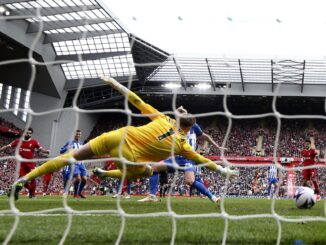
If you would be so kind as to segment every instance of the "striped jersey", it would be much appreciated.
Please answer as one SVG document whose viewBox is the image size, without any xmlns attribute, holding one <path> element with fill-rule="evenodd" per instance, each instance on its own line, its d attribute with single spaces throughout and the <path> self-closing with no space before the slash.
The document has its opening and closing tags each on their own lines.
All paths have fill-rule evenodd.
<svg viewBox="0 0 326 245">
<path fill-rule="evenodd" d="M 195 151 L 197 148 L 197 137 L 201 136 L 203 133 L 203 132 L 200 127 L 197 123 L 195 123 L 188 132 L 186 136 L 189 144 L 192 148 Z"/>
<path fill-rule="evenodd" d="M 60 154 L 66 153 L 68 151 L 81 148 L 83 146 L 83 142 L 81 141 L 74 140 L 71 140 L 67 141 L 65 145 L 60 149 Z M 77 162 L 74 164 L 82 164 L 82 162 Z"/>
<path fill-rule="evenodd" d="M 277 171 L 278 171 L 276 166 L 274 165 L 272 165 L 268 167 L 268 178 L 271 179 L 276 179 L 277 177 Z"/>
</svg>

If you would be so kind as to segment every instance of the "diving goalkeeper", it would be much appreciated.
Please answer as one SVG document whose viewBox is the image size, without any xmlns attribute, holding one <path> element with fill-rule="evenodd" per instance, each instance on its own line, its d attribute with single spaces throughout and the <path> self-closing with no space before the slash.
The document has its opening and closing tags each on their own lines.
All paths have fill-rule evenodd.
<svg viewBox="0 0 326 245">
<path fill-rule="evenodd" d="M 50 172 L 54 172 L 60 169 L 66 165 L 88 159 L 94 156 L 110 155 L 111 157 L 122 159 L 115 162 L 119 169 L 107 171 L 96 169 L 94 173 L 102 177 L 122 178 L 123 162 L 132 164 L 125 164 L 126 172 L 126 179 L 132 179 L 151 176 L 153 172 L 149 163 L 158 162 L 171 156 L 172 148 L 175 155 L 180 155 L 199 164 L 207 163 L 206 167 L 211 170 L 218 172 L 230 178 L 234 178 L 238 176 L 239 172 L 228 168 L 224 168 L 208 159 L 195 152 L 186 140 L 186 135 L 189 130 L 196 121 L 195 117 L 187 113 L 179 114 L 179 123 L 175 120 L 163 114 L 145 102 L 134 93 L 122 85 L 112 78 L 101 77 L 103 81 L 122 94 L 127 97 L 128 101 L 141 111 L 142 114 L 146 114 L 151 119 L 150 123 L 140 127 L 128 126 L 112 131 L 105 133 L 91 140 L 85 145 L 80 148 L 50 160 L 40 166 L 16 181 L 12 187 L 16 195 L 22 188 L 25 183 L 45 174 Z"/>
</svg>

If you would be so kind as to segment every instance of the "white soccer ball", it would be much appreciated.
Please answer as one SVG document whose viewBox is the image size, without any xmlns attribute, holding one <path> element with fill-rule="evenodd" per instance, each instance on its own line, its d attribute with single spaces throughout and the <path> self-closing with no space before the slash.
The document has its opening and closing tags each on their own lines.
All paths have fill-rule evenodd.
<svg viewBox="0 0 326 245">
<path fill-rule="evenodd" d="M 308 209 L 312 207 L 313 207 L 316 202 L 316 196 L 311 188 L 307 187 L 300 187 L 296 190 L 295 194 L 294 199 L 295 197 L 295 201 L 297 208 L 304 209 Z"/>
</svg>

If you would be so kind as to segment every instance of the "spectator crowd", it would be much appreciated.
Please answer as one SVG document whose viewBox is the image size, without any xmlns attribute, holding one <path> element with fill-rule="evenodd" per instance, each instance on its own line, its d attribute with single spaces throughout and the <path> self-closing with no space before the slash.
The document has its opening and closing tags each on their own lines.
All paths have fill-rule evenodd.
<svg viewBox="0 0 326 245">
<path fill-rule="evenodd" d="M 205 155 L 246 156 L 273 156 L 276 147 L 276 155 L 283 157 L 301 157 L 301 150 L 303 149 L 304 141 L 308 136 L 313 140 L 314 144 L 320 152 L 320 158 L 325 158 L 326 140 L 326 130 L 325 123 L 320 120 L 282 120 L 280 125 L 272 118 L 237 120 L 228 120 L 222 117 L 213 117 L 211 118 L 199 118 L 198 122 L 205 133 L 209 135 L 221 146 L 225 140 L 224 146 L 228 149 L 221 151 L 215 148 L 206 146 L 205 142 L 199 142 L 199 148 Z M 224 178 L 216 173 L 202 169 L 201 179 L 208 183 L 209 189 L 212 193 L 217 194 L 224 193 L 228 195 L 243 196 L 267 196 L 267 168 L 254 166 L 239 167 L 240 172 L 240 176 L 234 183 L 226 183 Z M 12 149 L 5 152 L 0 152 L 0 193 L 4 194 L 10 185 L 15 180 L 17 163 L 13 157 L 14 153 Z M 91 139 L 104 132 L 122 127 L 127 124 L 127 118 L 122 115 L 107 115 L 100 119 L 92 131 L 87 140 Z M 115 194 L 118 186 L 118 180 L 112 179 L 100 180 L 91 176 L 85 188 L 85 192 L 89 194 Z M 169 181 L 170 191 L 172 195 L 188 195 L 189 189 L 186 185 L 182 173 L 169 174 Z M 132 181 L 131 187 L 132 194 L 143 195 L 148 193 L 149 184 L 147 178 Z M 63 187 L 62 174 L 59 172 L 55 172 L 49 187 L 49 192 L 59 194 L 63 193 Z M 326 186 L 326 165 L 318 169 L 318 178 L 322 196 L 325 196 Z M 283 171 L 281 179 L 280 196 L 287 196 L 287 174 Z M 15 139 L 13 135 L 3 134 L 0 133 L 0 146 L 6 145 Z M 137 126 L 146 123 L 146 119 L 138 118 L 132 118 L 132 124 Z M 0 119 L 1 126 L 9 127 L 16 130 L 20 130 L 12 124 Z M 43 187 L 43 182 L 41 178 L 37 180 L 37 192 L 42 193 Z M 301 173 L 297 170 L 296 175 L 296 184 L 299 186 L 302 181 Z M 279 125 L 279 134 L 277 132 Z M 259 148 L 257 144 L 261 144 Z"/>
</svg>

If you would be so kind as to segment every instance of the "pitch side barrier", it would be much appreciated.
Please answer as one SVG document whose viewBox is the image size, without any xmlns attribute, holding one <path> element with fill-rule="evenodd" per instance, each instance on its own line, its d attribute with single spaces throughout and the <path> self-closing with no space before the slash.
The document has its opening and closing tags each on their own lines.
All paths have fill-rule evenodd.
<svg viewBox="0 0 326 245">
<path fill-rule="evenodd" d="M 264 164 L 269 165 L 276 161 L 281 164 L 285 166 L 291 167 L 299 165 L 302 161 L 302 158 L 293 157 L 275 157 L 277 158 L 271 157 L 252 157 L 232 156 L 226 156 L 222 158 L 221 156 L 204 156 L 207 158 L 214 161 L 221 161 L 226 160 L 232 164 L 246 165 L 251 164 L 256 165 L 260 165 Z M 316 165 L 325 165 L 326 163 L 326 159 L 319 159 Z"/>
</svg>

